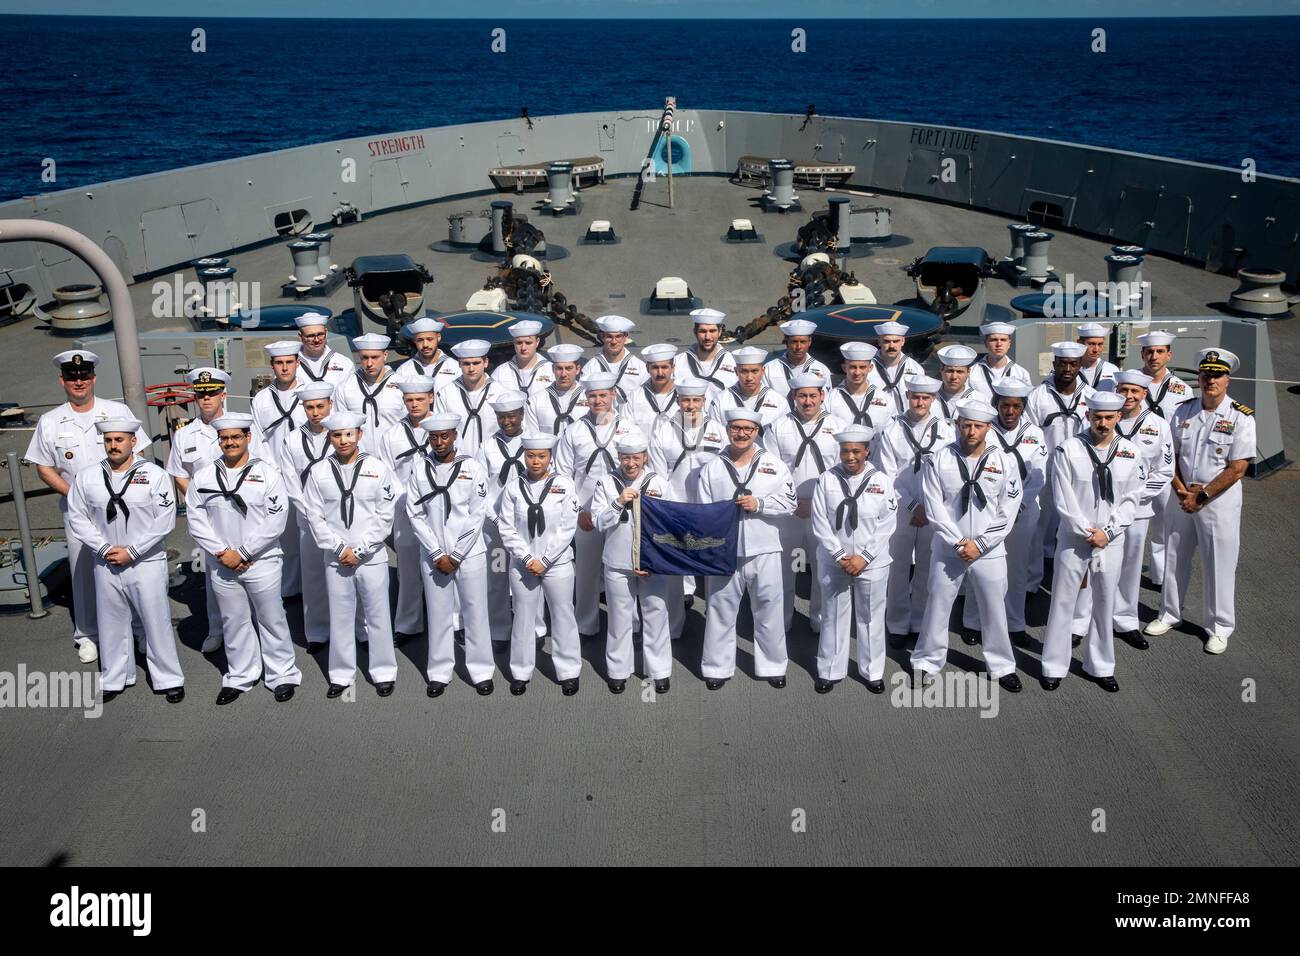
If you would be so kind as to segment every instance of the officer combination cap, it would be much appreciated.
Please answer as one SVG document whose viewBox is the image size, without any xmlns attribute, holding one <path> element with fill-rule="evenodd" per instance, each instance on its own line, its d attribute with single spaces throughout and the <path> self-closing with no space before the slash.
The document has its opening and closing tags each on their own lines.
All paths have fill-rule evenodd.
<svg viewBox="0 0 1300 956">
<path fill-rule="evenodd" d="M 689 312 L 694 324 L 716 324 L 720 325 L 726 317 L 726 314 L 714 309 L 705 307 L 693 310 Z"/>
<path fill-rule="evenodd" d="M 227 372 L 213 367 L 201 367 L 190 370 L 186 376 L 186 380 L 196 394 L 210 394 L 224 390 L 230 381 L 230 377 Z"/>
<path fill-rule="evenodd" d="M 61 372 L 70 373 L 93 373 L 95 364 L 100 360 L 95 353 L 85 350 L 74 349 L 61 352 L 53 357 L 53 363 Z"/>
<path fill-rule="evenodd" d="M 1216 347 L 1199 350 L 1197 356 L 1198 370 L 1205 372 L 1221 372 L 1230 374 L 1236 371 L 1240 364 L 1237 356 L 1231 351 Z"/>
<path fill-rule="evenodd" d="M 906 377 L 903 382 L 907 393 L 926 394 L 937 394 L 942 384 L 940 380 L 924 375 Z"/>
<path fill-rule="evenodd" d="M 936 353 L 941 365 L 952 367 L 968 367 L 974 363 L 978 354 L 968 346 L 960 344 L 952 344 L 939 349 Z"/>
</svg>

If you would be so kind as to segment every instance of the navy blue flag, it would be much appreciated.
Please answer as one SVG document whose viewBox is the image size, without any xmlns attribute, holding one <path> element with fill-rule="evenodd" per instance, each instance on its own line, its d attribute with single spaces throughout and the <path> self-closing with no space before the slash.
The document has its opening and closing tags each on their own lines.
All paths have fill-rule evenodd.
<svg viewBox="0 0 1300 956">
<path fill-rule="evenodd" d="M 677 575 L 730 575 L 736 572 L 740 510 L 734 502 L 703 504 L 672 502 L 649 496 L 640 496 L 639 568 L 658 574 Z"/>
</svg>

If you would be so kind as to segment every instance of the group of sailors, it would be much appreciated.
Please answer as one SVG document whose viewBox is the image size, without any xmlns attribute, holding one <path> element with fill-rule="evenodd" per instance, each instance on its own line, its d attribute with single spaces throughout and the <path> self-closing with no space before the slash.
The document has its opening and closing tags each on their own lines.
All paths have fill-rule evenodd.
<svg viewBox="0 0 1300 956">
<path fill-rule="evenodd" d="M 74 349 L 54 357 L 69 402 L 43 415 L 25 457 L 63 498 L 80 660 L 99 661 L 106 700 L 136 681 L 133 633 L 141 641 L 153 688 L 174 703 L 185 696 L 170 612 L 165 544 L 183 495 L 190 536 L 204 557 L 208 654 L 224 646 L 228 665 L 216 703 L 227 704 L 262 681 L 283 702 L 300 683 L 284 602 L 301 599 L 308 652 L 328 651 L 328 698 L 341 697 L 356 680 L 358 642 L 368 644 L 367 673 L 381 698 L 395 691 L 397 644 L 423 633 L 428 696 L 439 697 L 452 681 L 459 643 L 468 677 L 481 695 L 493 693 L 497 649 L 508 648 L 510 692 L 525 693 L 547 633 L 554 674 L 566 696 L 578 693 L 583 639 L 597 636 L 604 593 L 606 682 L 618 694 L 635 672 L 634 632 L 641 631 L 643 674 L 664 694 L 696 580 L 648 573 L 633 564 L 633 503 L 641 496 L 700 503 L 734 502 L 740 511 L 736 573 L 706 578 L 702 677 L 716 691 L 736 674 L 736 618 L 747 593 L 754 622 L 754 676 L 785 687 L 797 571 L 810 570 L 809 627 L 817 635 L 816 690 L 824 694 L 847 677 L 851 635 L 868 690 L 882 693 L 886 647 L 915 641 L 910 662 L 918 680 L 931 681 L 947 662 L 950 613 L 964 592 L 963 641 L 981 645 L 989 676 L 1010 692 L 1021 691 L 1015 647 L 1026 647 L 1025 602 L 1044 582 L 1045 555 L 1053 558 L 1040 684 L 1054 691 L 1082 643 L 1082 673 L 1115 692 L 1115 636 L 1140 649 L 1181 621 L 1194 551 L 1202 556 L 1208 653 L 1222 653 L 1232 632 L 1242 477 L 1256 449 L 1252 412 L 1226 394 L 1238 358 L 1223 348 L 1197 354 L 1199 395 L 1170 371 L 1175 334 L 1156 330 L 1139 337 L 1143 367 L 1121 371 L 1102 357 L 1109 330 L 1092 323 L 1052 347 L 1051 371 L 1040 381 L 1008 357 L 1015 326 L 995 322 L 981 326 L 985 352 L 958 343 L 938 349 L 938 379 L 905 354 L 906 326 L 877 324 L 873 341 L 842 344 L 841 385 L 811 353 L 813 322 L 785 321 L 783 350 L 721 349 L 722 312 L 693 311 L 695 344 L 684 351 L 663 343 L 629 352 L 630 319 L 600 317 L 601 353 L 585 361 L 579 345 L 557 344 L 540 354 L 540 323 L 513 324 L 514 358 L 488 370 L 489 342 L 469 339 L 444 352 L 437 318 L 411 321 L 412 358 L 390 367 L 387 335 L 354 337 L 355 361 L 328 348 L 323 314 L 300 316 L 298 339 L 265 345 L 274 381 L 254 395 L 248 415 L 226 407 L 227 372 L 204 366 L 188 373 L 198 415 L 174 433 L 165 469 L 141 457 L 151 441 L 126 406 L 94 396 L 94 353 Z M 1157 617 L 1140 631 L 1138 603 L 1146 539 L 1151 539 L 1150 581 L 1163 592 Z M 390 608 L 389 547 L 397 554 L 397 602 Z"/>
</svg>

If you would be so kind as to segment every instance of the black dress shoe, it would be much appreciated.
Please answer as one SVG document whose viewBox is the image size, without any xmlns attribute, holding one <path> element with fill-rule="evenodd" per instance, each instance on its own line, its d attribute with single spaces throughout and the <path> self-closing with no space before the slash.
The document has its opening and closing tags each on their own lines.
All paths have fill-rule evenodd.
<svg viewBox="0 0 1300 956">
<path fill-rule="evenodd" d="M 882 678 L 878 680 L 868 680 L 866 683 L 867 688 L 871 693 L 879 695 L 884 693 L 885 684 Z"/>
<path fill-rule="evenodd" d="M 1104 690 L 1111 693 L 1115 693 L 1119 691 L 1119 686 L 1117 680 L 1112 676 L 1106 677 L 1094 677 L 1093 680 Z"/>
<path fill-rule="evenodd" d="M 179 703 L 184 699 L 185 695 L 184 686 L 170 689 L 165 692 L 165 698 L 168 703 Z"/>
<path fill-rule="evenodd" d="M 787 681 L 785 676 L 768 678 L 769 685 L 777 689 L 785 689 Z"/>
<path fill-rule="evenodd" d="M 608 684 L 610 692 L 614 694 L 622 694 L 626 688 L 626 679 L 622 680 L 610 680 Z"/>
<path fill-rule="evenodd" d="M 728 678 L 710 678 L 705 681 L 706 688 L 711 691 L 719 689 L 727 682 Z"/>
<path fill-rule="evenodd" d="M 428 681 L 426 691 L 428 697 L 433 698 L 441 696 L 447 686 L 447 683 L 436 681 Z"/>
<path fill-rule="evenodd" d="M 835 685 L 834 681 L 817 678 L 815 682 L 815 689 L 818 694 L 826 694 L 832 691 Z"/>
<path fill-rule="evenodd" d="M 1025 631 L 1024 630 L 1011 632 L 1010 637 L 1012 642 L 1015 646 L 1024 648 L 1029 646 L 1030 641 L 1029 637 Z"/>
<path fill-rule="evenodd" d="M 579 690 L 579 678 L 573 678 L 561 681 L 561 688 L 564 696 L 569 697 L 576 695 Z"/>
<path fill-rule="evenodd" d="M 377 682 L 375 685 L 377 695 L 381 697 L 388 697 L 392 695 L 395 689 L 395 682 Z"/>
<path fill-rule="evenodd" d="M 289 684 L 284 684 L 274 689 L 274 700 L 277 702 L 285 702 L 293 698 L 296 689 L 295 685 Z"/>
<path fill-rule="evenodd" d="M 964 643 L 969 646 L 973 646 L 980 643 L 980 632 L 969 628 L 963 628 L 961 634 L 961 638 Z"/>
<path fill-rule="evenodd" d="M 669 678 L 664 678 L 654 680 L 654 689 L 657 694 L 665 694 L 669 692 L 671 686 Z"/>
<path fill-rule="evenodd" d="M 493 680 L 489 679 L 481 682 L 474 685 L 478 695 L 483 696 L 488 696 L 492 694 L 494 690 L 494 685 Z"/>
<path fill-rule="evenodd" d="M 327 647 L 327 642 L 316 641 L 312 641 L 307 643 L 307 652 L 310 654 L 316 654 Z"/>
<path fill-rule="evenodd" d="M 283 603 L 288 604 L 294 604 L 302 602 L 302 593 L 296 593 L 298 594 L 289 595 L 282 598 Z"/>
<path fill-rule="evenodd" d="M 1072 635 L 1072 647 L 1076 648 L 1080 646 L 1084 638 L 1083 635 Z"/>
<path fill-rule="evenodd" d="M 106 690 L 102 692 L 102 703 L 106 703 L 120 696 L 124 691 L 121 690 Z"/>
<path fill-rule="evenodd" d="M 890 647 L 895 648 L 902 648 L 906 643 L 906 635 L 895 633 L 887 633 L 887 642 Z"/>
<path fill-rule="evenodd" d="M 330 683 L 328 687 L 326 695 L 328 699 L 334 699 L 340 697 L 347 688 L 347 685 L 343 685 L 332 683 Z"/>
<path fill-rule="evenodd" d="M 1005 690 L 1012 693 L 1018 693 L 1024 688 L 1017 674 L 1012 673 L 1001 677 L 998 681 L 1000 686 Z"/>
<path fill-rule="evenodd" d="M 528 682 L 526 681 L 516 680 L 512 679 L 510 685 L 510 693 L 515 696 L 519 696 L 525 693 L 528 687 Z"/>
<path fill-rule="evenodd" d="M 1046 691 L 1054 691 L 1058 689 L 1061 683 L 1061 678 L 1049 677 L 1044 676 L 1040 678 L 1040 686 Z"/>
<path fill-rule="evenodd" d="M 417 635 L 405 632 L 394 632 L 393 639 L 394 646 L 401 646 Z"/>
<path fill-rule="evenodd" d="M 243 691 L 230 687 L 223 687 L 217 695 L 215 703 L 218 705 L 226 705 L 236 700 L 242 695 Z"/>
<path fill-rule="evenodd" d="M 1149 642 L 1138 630 L 1116 631 L 1115 634 L 1126 643 L 1137 649 L 1144 650 L 1149 649 Z"/>
</svg>

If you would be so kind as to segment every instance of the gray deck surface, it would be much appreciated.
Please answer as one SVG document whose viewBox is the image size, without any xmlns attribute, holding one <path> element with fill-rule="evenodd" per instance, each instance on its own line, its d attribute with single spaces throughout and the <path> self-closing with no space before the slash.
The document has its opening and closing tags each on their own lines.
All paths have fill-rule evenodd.
<svg viewBox="0 0 1300 956">
<path fill-rule="evenodd" d="M 1037 653 L 1019 653 L 1025 693 L 1001 696 L 995 720 L 972 709 L 903 709 L 867 692 L 856 672 L 827 697 L 813 693 L 815 642 L 800 611 L 789 639 L 790 681 L 782 692 L 754 679 L 744 614 L 738 679 L 710 694 L 699 678 L 701 603 L 689 614 L 670 694 L 647 702 L 636 681 L 618 698 L 603 685 L 603 641 L 586 644 L 582 693 L 562 698 L 545 657 L 527 695 L 513 699 L 500 678 L 495 696 L 479 699 L 462 676 L 439 701 L 425 698 L 421 640 L 401 648 L 397 693 L 383 701 L 362 681 L 354 703 L 325 700 L 324 660 L 297 649 L 306 682 L 293 702 L 279 706 L 261 686 L 228 708 L 213 707 L 225 655 L 203 658 L 202 582 L 172 593 L 189 697 L 173 707 L 140 683 L 89 721 L 77 710 L 5 709 L 0 718 L 0 863 L 39 864 L 63 853 L 72 864 L 926 864 L 1296 864 L 1300 859 L 1296 613 L 1294 594 L 1300 502 L 1295 467 L 1247 485 L 1236 633 L 1223 657 L 1206 656 L 1195 627 L 1169 633 L 1144 653 L 1118 644 L 1119 695 L 1108 695 L 1075 674 L 1052 696 L 1039 690 Z M 622 313 L 639 320 L 638 344 L 689 340 L 689 319 L 640 318 L 637 307 L 660 275 L 679 275 L 737 326 L 776 301 L 790 267 L 772 253 L 808 215 L 764 216 L 749 207 L 755 192 L 715 178 L 677 179 L 675 211 L 666 209 L 664 183 L 651 185 L 639 212 L 627 211 L 630 179 L 584 191 L 581 217 L 532 220 L 573 255 L 553 265 L 557 285 L 587 314 Z M 446 235 L 445 211 L 487 206 L 483 197 L 406 210 L 336 230 L 335 262 L 368 253 L 408 252 L 437 275 L 428 303 L 454 310 L 482 283 L 489 266 L 426 248 Z M 896 231 L 914 241 L 852 264 L 882 303 L 911 295 L 901 266 L 933 245 L 981 245 L 1001 257 L 1008 241 L 1003 217 L 889 196 Z M 0 330 L 0 401 L 61 402 L 49 355 L 68 346 L 27 322 Z M 66 608 L 42 620 L 0 617 L 0 671 L 92 669 L 76 660 Z M 1156 314 L 1197 314 L 1232 290 L 1232 279 L 1153 257 L 1143 271 L 1156 285 Z M 1057 232 L 1051 258 L 1058 271 L 1100 280 L 1107 244 Z M 277 245 L 235 255 L 238 277 L 278 285 L 288 271 L 289 255 Z M 1297 322 L 1272 324 L 1275 371 L 1280 379 L 1300 380 Z M 55 498 L 24 468 L 34 525 L 60 530 Z M 718 238 L 738 215 L 753 217 L 767 245 L 727 247 Z M 592 218 L 610 218 L 624 242 L 609 249 L 576 244 Z M 1300 449 L 1297 397 L 1280 388 L 1283 434 L 1292 456 Z M 981 668 L 978 651 L 954 638 L 950 667 Z M 25 449 L 28 433 L 0 431 L 0 452 Z M 0 535 L 17 534 L 8 495 L 0 503 Z M 1006 304 L 1016 291 L 993 279 L 989 301 Z M 906 665 L 906 651 L 891 650 L 886 684 Z M 133 288 L 138 314 L 148 317 L 148 282 Z M 1031 636 L 1038 641 L 1046 602 L 1031 613 Z M 206 812 L 206 833 L 191 832 L 195 808 Z M 1187 603 L 1192 620 L 1200 619 L 1199 583 Z M 329 302 L 337 311 L 351 304 L 346 285 Z M 1257 683 L 1257 703 L 1241 701 L 1246 679 Z M 1106 833 L 1093 832 L 1094 809 L 1106 813 Z M 806 832 L 791 832 L 795 810 L 806 813 Z M 188 555 L 183 523 L 171 543 Z M 504 811 L 506 833 L 491 829 L 496 810 Z M 804 191 L 809 212 L 824 198 Z M 299 609 L 290 611 L 300 641 Z"/>
</svg>

